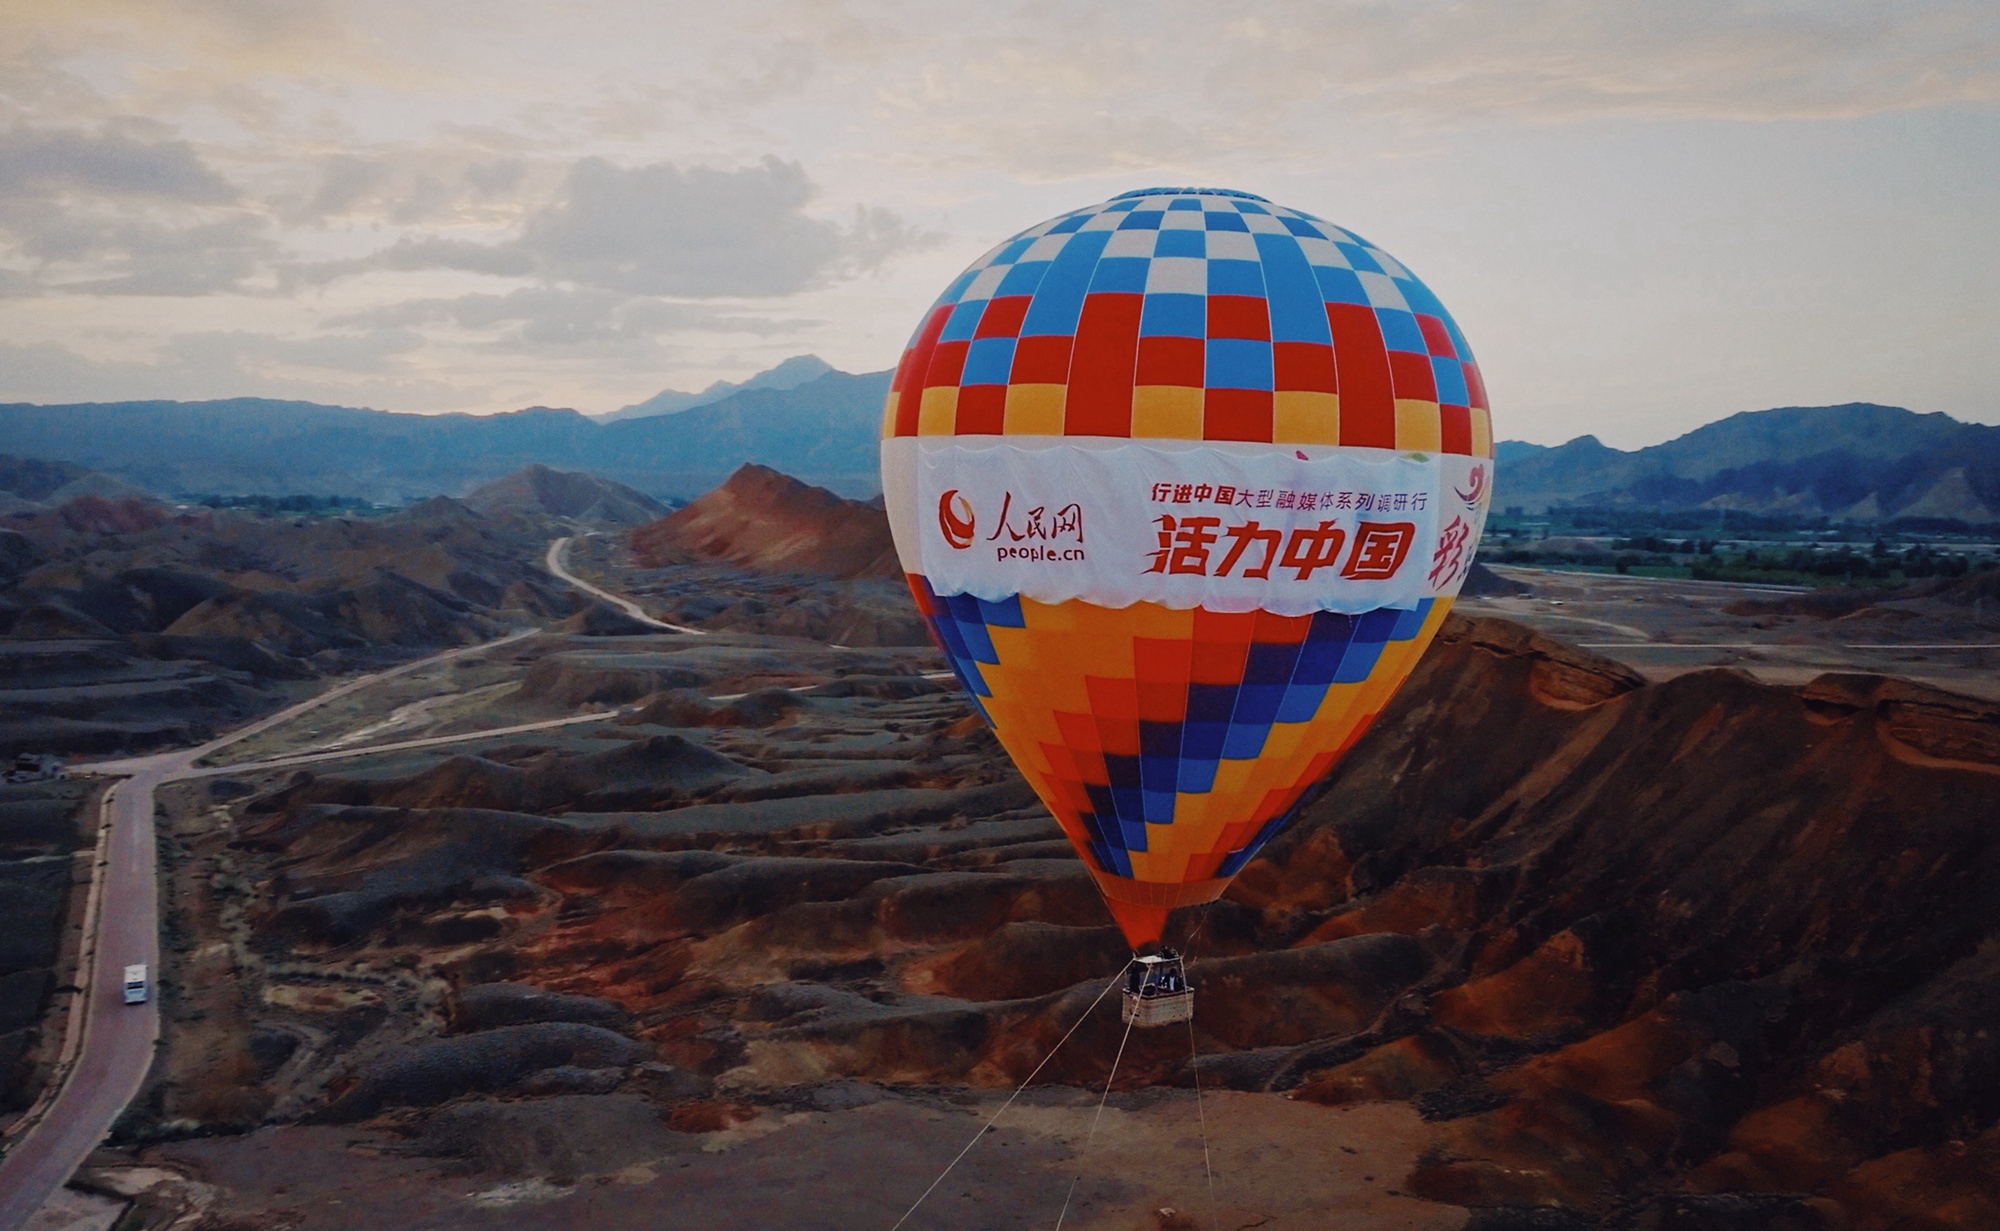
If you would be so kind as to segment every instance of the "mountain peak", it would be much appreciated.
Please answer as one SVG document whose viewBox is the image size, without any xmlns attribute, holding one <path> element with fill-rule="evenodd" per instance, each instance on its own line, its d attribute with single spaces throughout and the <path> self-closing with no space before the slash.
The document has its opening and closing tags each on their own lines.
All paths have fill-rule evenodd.
<svg viewBox="0 0 2000 1231">
<path fill-rule="evenodd" d="M 846 578 L 900 576 L 885 512 L 879 505 L 850 500 L 764 465 L 746 462 L 720 486 L 673 513 L 634 532 L 631 543 L 642 560 L 660 561 L 676 550 L 764 571 L 813 573 Z"/>
<path fill-rule="evenodd" d="M 547 514 L 584 521 L 625 525 L 643 524 L 660 516 L 666 511 L 663 505 L 631 487 L 587 473 L 563 471 L 536 462 L 510 475 L 478 487 L 466 495 L 463 502 L 475 511 Z"/>
<path fill-rule="evenodd" d="M 639 403 L 596 417 L 601 423 L 676 413 L 715 402 L 739 392 L 754 389 L 786 390 L 798 387 L 836 370 L 817 356 L 808 354 L 791 357 L 770 368 L 739 383 L 716 381 L 699 393 L 688 393 L 669 389 Z"/>
</svg>

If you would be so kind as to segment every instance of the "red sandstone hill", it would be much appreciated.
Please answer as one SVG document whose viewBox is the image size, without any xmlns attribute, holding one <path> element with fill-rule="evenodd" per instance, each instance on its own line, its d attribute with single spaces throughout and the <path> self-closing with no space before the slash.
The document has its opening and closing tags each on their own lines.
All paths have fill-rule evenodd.
<svg viewBox="0 0 2000 1231">
<path fill-rule="evenodd" d="M 745 464 L 723 484 L 675 513 L 633 531 L 633 550 L 643 565 L 655 569 L 687 555 L 733 563 L 761 571 L 809 573 L 844 579 L 900 576 L 885 512 L 877 504 L 852 501 L 760 465 Z"/>
</svg>

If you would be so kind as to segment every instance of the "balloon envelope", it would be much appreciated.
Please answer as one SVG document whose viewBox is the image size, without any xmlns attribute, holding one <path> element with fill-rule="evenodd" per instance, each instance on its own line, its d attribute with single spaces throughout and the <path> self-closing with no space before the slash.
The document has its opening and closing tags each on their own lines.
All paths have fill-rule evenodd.
<svg viewBox="0 0 2000 1231">
<path fill-rule="evenodd" d="M 1125 194 L 1021 232 L 963 272 L 925 315 L 897 369 L 884 413 L 884 495 L 903 570 L 955 673 L 1086 862 L 1133 947 L 1159 940 L 1169 909 L 1213 900 L 1380 712 L 1439 627 L 1470 566 L 1490 500 L 1492 436 L 1485 391 L 1465 339 L 1434 294 L 1389 255 L 1346 230 L 1248 194 L 1208 189 L 1157 189 Z"/>
</svg>

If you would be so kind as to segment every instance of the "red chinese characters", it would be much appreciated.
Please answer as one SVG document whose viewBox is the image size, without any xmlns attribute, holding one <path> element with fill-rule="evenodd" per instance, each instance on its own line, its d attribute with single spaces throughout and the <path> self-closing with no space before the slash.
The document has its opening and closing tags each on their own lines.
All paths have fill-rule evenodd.
<svg viewBox="0 0 2000 1231">
<path fill-rule="evenodd" d="M 1278 546 L 1283 536 L 1279 530 L 1264 527 L 1254 520 L 1230 528 L 1226 535 L 1232 540 L 1232 545 L 1224 558 L 1218 575 L 1229 576 L 1252 544 L 1262 547 L 1259 562 L 1245 569 L 1241 575 L 1247 578 L 1264 579 L 1269 577 L 1270 569 L 1278 553 Z"/>
<path fill-rule="evenodd" d="M 1353 580 L 1386 580 L 1392 578 L 1404 563 L 1415 536 L 1415 525 L 1409 522 L 1374 523 L 1362 522 L 1358 528 L 1353 551 L 1341 569 L 1341 576 Z"/>
<path fill-rule="evenodd" d="M 1210 546 L 1216 542 L 1220 518 L 1211 516 L 1175 517 L 1164 514 L 1157 519 L 1159 548 L 1151 554 L 1153 563 L 1147 572 L 1178 574 L 1207 575 Z"/>
<path fill-rule="evenodd" d="M 1441 534 L 1428 577 L 1432 589 L 1442 589 L 1457 579 L 1466 567 L 1471 528 L 1461 517 L 1455 516 Z"/>
<path fill-rule="evenodd" d="M 1163 514 L 1154 518 L 1158 546 L 1150 552 L 1147 573 L 1268 579 L 1274 565 L 1291 570 L 1290 580 L 1309 581 L 1318 571 L 1339 566 L 1339 575 L 1350 580 L 1388 580 L 1402 567 L 1415 536 L 1415 524 L 1362 522 L 1355 531 L 1343 564 L 1342 556 L 1350 541 L 1348 532 L 1329 520 L 1284 531 L 1253 519 L 1224 528 L 1219 516 L 1176 516 Z"/>
</svg>

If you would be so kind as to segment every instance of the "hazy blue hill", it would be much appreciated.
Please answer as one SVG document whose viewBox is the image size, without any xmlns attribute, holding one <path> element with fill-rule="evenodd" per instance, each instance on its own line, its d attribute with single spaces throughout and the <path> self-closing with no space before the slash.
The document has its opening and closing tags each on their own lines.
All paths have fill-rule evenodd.
<svg viewBox="0 0 2000 1231">
<path fill-rule="evenodd" d="M 831 372 L 792 389 L 743 390 L 710 405 L 672 415 L 601 424 L 573 410 L 538 407 L 496 415 L 420 415 L 255 398 L 200 402 L 157 401 L 55 405 L 0 404 L 0 438 L 13 455 L 84 465 L 163 494 L 325 494 L 395 501 L 441 493 L 458 494 L 535 464 L 600 473 L 656 497 L 689 498 L 713 487 L 744 461 L 758 461 L 850 495 L 868 495 L 876 489 L 875 441 L 890 372 L 856 375 Z"/>
<path fill-rule="evenodd" d="M 1639 453 L 1630 453 L 1606 447 L 1593 435 L 1584 435 L 1559 445 L 1515 458 L 1503 466 L 1496 466 L 1496 495 L 1504 504 L 1527 503 L 1540 508 L 1548 503 L 1570 501 L 1580 495 L 1616 488 L 1650 469 Z"/>
<path fill-rule="evenodd" d="M 309 403 L 247 398 L 191 403 L 168 401 L 0 406 L 0 432 L 20 454 L 78 462 L 161 493 L 288 494 L 342 494 L 397 499 L 461 490 L 470 483 L 498 478 L 534 462 L 575 453 L 597 426 L 575 411 L 539 407 L 497 415 L 406 415 Z"/>
<path fill-rule="evenodd" d="M 831 372 L 791 390 L 745 390 L 713 404 L 672 414 L 606 424 L 590 445 L 585 465 L 595 472 L 655 494 L 695 495 L 714 487 L 744 462 L 759 463 L 851 496 L 872 494 L 879 486 L 878 437 L 891 371 L 858 375 Z"/>
<path fill-rule="evenodd" d="M 1672 474 L 1702 480 L 1720 471 L 1763 463 L 1788 463 L 1839 452 L 1858 458 L 1892 459 L 1957 445 L 1980 430 L 1941 413 L 1920 414 L 1901 408 L 1865 402 L 1823 407 L 1791 407 L 1740 413 L 1707 425 L 1640 453 L 1651 455 Z"/>
<path fill-rule="evenodd" d="M 1941 413 L 1920 415 L 1902 408 L 1855 403 L 1828 407 L 1792 407 L 1737 414 L 1656 446 L 1633 451 L 1614 450 L 1588 435 L 1552 448 L 1503 441 L 1496 488 L 1497 504 L 1538 510 L 1559 504 L 1676 508 L 1723 507 L 1871 520 L 1898 516 L 1952 518 L 1976 522 L 2000 521 L 2000 428 L 1963 423 Z"/>
</svg>

